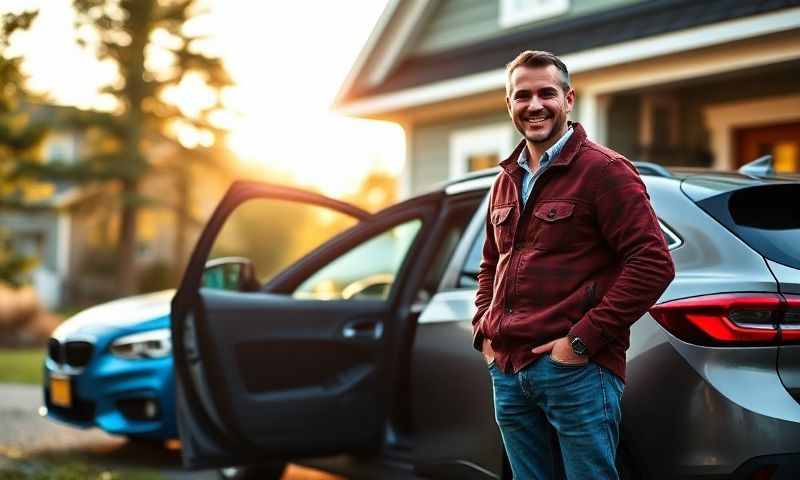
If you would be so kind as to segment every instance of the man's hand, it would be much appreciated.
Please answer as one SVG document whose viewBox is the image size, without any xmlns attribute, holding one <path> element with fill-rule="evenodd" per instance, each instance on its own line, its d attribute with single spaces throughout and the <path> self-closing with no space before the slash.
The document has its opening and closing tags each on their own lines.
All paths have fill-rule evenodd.
<svg viewBox="0 0 800 480">
<path fill-rule="evenodd" d="M 581 365 L 588 363 L 588 357 L 575 354 L 569 341 L 568 337 L 563 337 L 536 347 L 532 349 L 533 353 L 541 354 L 549 352 L 552 359 L 557 362 L 567 364 Z"/>
<path fill-rule="evenodd" d="M 487 365 L 494 361 L 494 352 L 491 346 L 491 343 L 489 339 L 484 337 L 482 347 L 482 353 L 486 361 Z"/>
</svg>

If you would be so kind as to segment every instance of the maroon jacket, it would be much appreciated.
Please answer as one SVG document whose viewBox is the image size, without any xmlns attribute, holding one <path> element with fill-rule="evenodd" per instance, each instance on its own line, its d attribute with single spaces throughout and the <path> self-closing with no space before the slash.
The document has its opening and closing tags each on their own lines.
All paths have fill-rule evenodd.
<svg viewBox="0 0 800 480">
<path fill-rule="evenodd" d="M 591 360 L 607 368 L 625 380 L 625 353 L 629 345 L 629 327 L 652 306 L 674 277 L 674 267 L 644 185 L 632 164 L 620 154 L 588 140 L 581 124 L 573 123 L 574 131 L 562 150 L 537 180 L 525 207 L 521 209 L 520 188 L 523 172 L 516 161 L 525 144 L 523 140 L 509 158 L 500 163 L 502 168 L 491 189 L 483 257 L 478 276 L 477 313 L 473 320 L 474 347 L 480 351 L 484 335 L 491 340 L 497 366 L 507 373 L 518 371 L 541 356 L 531 352 L 531 348 L 570 334 L 580 337 L 587 346 Z"/>
</svg>

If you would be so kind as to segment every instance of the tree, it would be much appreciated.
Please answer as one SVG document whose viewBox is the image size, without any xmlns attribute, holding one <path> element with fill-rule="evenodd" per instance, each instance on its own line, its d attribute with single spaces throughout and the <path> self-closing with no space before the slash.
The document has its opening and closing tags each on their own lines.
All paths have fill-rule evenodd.
<svg viewBox="0 0 800 480">
<path fill-rule="evenodd" d="M 0 208 L 23 208 L 30 197 L 37 189 L 38 183 L 30 180 L 14 179 L 12 174 L 18 162 L 32 161 L 33 153 L 40 145 L 46 133 L 46 127 L 43 123 L 32 120 L 30 113 L 22 108 L 23 104 L 31 99 L 31 94 L 25 90 L 25 78 L 20 68 L 22 58 L 8 54 L 11 37 L 19 31 L 28 29 L 37 15 L 36 11 L 17 14 L 9 13 L 0 16 Z"/>
<path fill-rule="evenodd" d="M 35 258 L 20 253 L 14 249 L 9 235 L 4 229 L 0 228 L 0 286 L 5 283 L 17 287 L 23 284 L 24 275 L 34 268 L 37 262 Z"/>
<path fill-rule="evenodd" d="M 349 195 L 345 196 L 344 200 L 372 212 L 380 210 L 394 204 L 397 200 L 397 182 L 396 178 L 387 172 L 379 170 L 375 170 L 368 173 L 362 180 L 357 191 Z"/>
<path fill-rule="evenodd" d="M 37 185 L 27 182 L 14 181 L 7 178 L 19 159 L 30 155 L 39 145 L 44 137 L 45 129 L 44 125 L 31 121 L 30 117 L 19 107 L 30 96 L 24 87 L 25 78 L 20 69 L 21 58 L 7 54 L 10 39 L 15 32 L 29 28 L 37 15 L 35 11 L 18 14 L 8 13 L 0 16 L 0 209 L 23 208 Z M 23 276 L 37 263 L 34 258 L 21 254 L 15 250 L 11 237 L 7 231 L 0 229 L 0 283 L 6 282 L 17 287 L 22 281 Z"/>
<path fill-rule="evenodd" d="M 118 288 L 121 294 L 132 293 L 136 282 L 134 263 L 138 215 L 143 206 L 158 203 L 159 199 L 145 198 L 140 191 L 143 178 L 157 166 L 179 175 L 188 175 L 187 159 L 211 161 L 217 157 L 212 149 L 197 149 L 193 147 L 213 147 L 224 133 L 211 120 L 214 113 L 222 108 L 220 93 L 231 81 L 220 59 L 203 52 L 202 44 L 205 39 L 201 34 L 190 32 L 186 23 L 202 14 L 198 0 L 72 0 L 77 16 L 76 26 L 81 44 L 95 52 L 99 60 L 114 62 L 119 74 L 119 81 L 106 87 L 102 93 L 113 96 L 118 106 L 113 112 L 76 112 L 60 120 L 73 126 L 102 129 L 109 140 L 104 142 L 105 148 L 91 152 L 71 165 L 37 165 L 29 162 L 19 164 L 15 172 L 16 177 L 66 179 L 81 182 L 113 182 L 119 185 L 119 215 L 116 258 Z M 212 100 L 190 112 L 169 98 L 170 92 L 184 83 L 193 83 L 209 95 Z M 173 152 L 165 155 L 153 153 L 166 144 L 172 144 Z M 176 163 L 170 166 L 156 165 L 158 158 L 173 158 Z M 188 192 L 179 192 L 188 201 Z"/>
<path fill-rule="evenodd" d="M 166 135 L 192 131 L 211 146 L 223 133 L 210 122 L 211 113 L 221 108 L 220 93 L 231 82 L 220 59 L 202 52 L 203 36 L 189 33 L 186 27 L 188 21 L 202 14 L 196 0 L 74 0 L 79 31 L 93 32 L 80 38 L 83 43 L 94 48 L 99 59 L 115 61 L 121 78 L 119 85 L 109 86 L 105 91 L 117 99 L 120 109 L 113 117 L 120 144 L 119 155 L 113 161 L 115 174 L 119 176 L 122 192 L 118 242 L 118 282 L 123 294 L 134 288 L 133 265 L 138 209 L 145 201 L 139 194 L 140 181 L 152 166 L 152 161 L 145 155 L 147 143 L 156 143 Z M 184 111 L 174 103 L 166 100 L 165 93 L 188 79 L 200 79 L 216 100 L 192 114 Z M 148 57 L 151 49 L 153 55 L 168 59 L 161 68 L 154 67 Z"/>
</svg>

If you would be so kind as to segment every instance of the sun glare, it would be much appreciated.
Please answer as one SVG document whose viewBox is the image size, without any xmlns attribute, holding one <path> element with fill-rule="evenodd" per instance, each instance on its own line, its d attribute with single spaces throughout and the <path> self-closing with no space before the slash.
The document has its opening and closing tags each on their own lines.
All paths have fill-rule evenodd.
<svg viewBox="0 0 800 480">
<path fill-rule="evenodd" d="M 405 139 L 403 130 L 395 124 L 349 118 L 330 113 L 324 112 L 313 118 L 316 129 L 304 128 L 302 117 L 293 119 L 298 125 L 277 125 L 276 119 L 244 117 L 240 125 L 233 129 L 228 141 L 229 147 L 250 167 L 262 167 L 288 172 L 301 184 L 320 188 L 326 195 L 339 196 L 357 189 L 359 183 L 367 173 L 376 169 L 397 176 L 400 172 L 405 154 Z"/>
<path fill-rule="evenodd" d="M 315 187 L 335 197 L 355 190 L 366 174 L 375 169 L 396 175 L 400 172 L 405 156 L 404 134 L 401 128 L 393 124 L 348 118 L 330 112 L 329 106 L 386 4 L 386 0 L 376 1 L 344 0 L 335 2 L 319 1 L 309 8 L 308 2 L 254 2 L 243 0 L 207 0 L 209 15 L 187 24 L 186 28 L 208 37 L 203 41 L 214 53 L 222 57 L 236 85 L 224 93 L 222 99 L 229 111 L 218 115 L 214 123 L 230 128 L 227 144 L 247 166 L 289 172 L 298 183 Z M 113 101 L 97 93 L 102 85 L 116 80 L 116 72 L 108 64 L 102 65 L 71 41 L 74 37 L 72 23 L 74 19 L 69 0 L 9 0 L 2 10 L 40 9 L 40 14 L 31 31 L 20 36 L 15 48 L 26 56 L 25 69 L 35 90 L 48 93 L 55 102 L 87 108 L 114 108 Z M 190 77 L 166 95 L 185 113 L 192 115 L 213 103 L 213 96 L 202 85 L 200 78 Z M 193 131 L 186 125 L 175 124 L 170 127 L 184 146 L 206 145 L 209 139 Z M 169 66 L 170 58 L 154 53 L 147 63 L 152 68 Z M 169 46 L 171 39 L 164 31 L 153 32 L 153 39 L 159 46 Z"/>
</svg>

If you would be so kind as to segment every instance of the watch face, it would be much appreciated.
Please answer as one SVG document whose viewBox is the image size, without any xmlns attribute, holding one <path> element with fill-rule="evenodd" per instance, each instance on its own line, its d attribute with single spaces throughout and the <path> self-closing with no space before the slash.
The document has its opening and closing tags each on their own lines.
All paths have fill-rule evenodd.
<svg viewBox="0 0 800 480">
<path fill-rule="evenodd" d="M 572 339 L 571 345 L 572 347 L 574 352 L 578 355 L 585 355 L 587 351 L 587 348 L 580 338 L 576 337 Z"/>
</svg>

